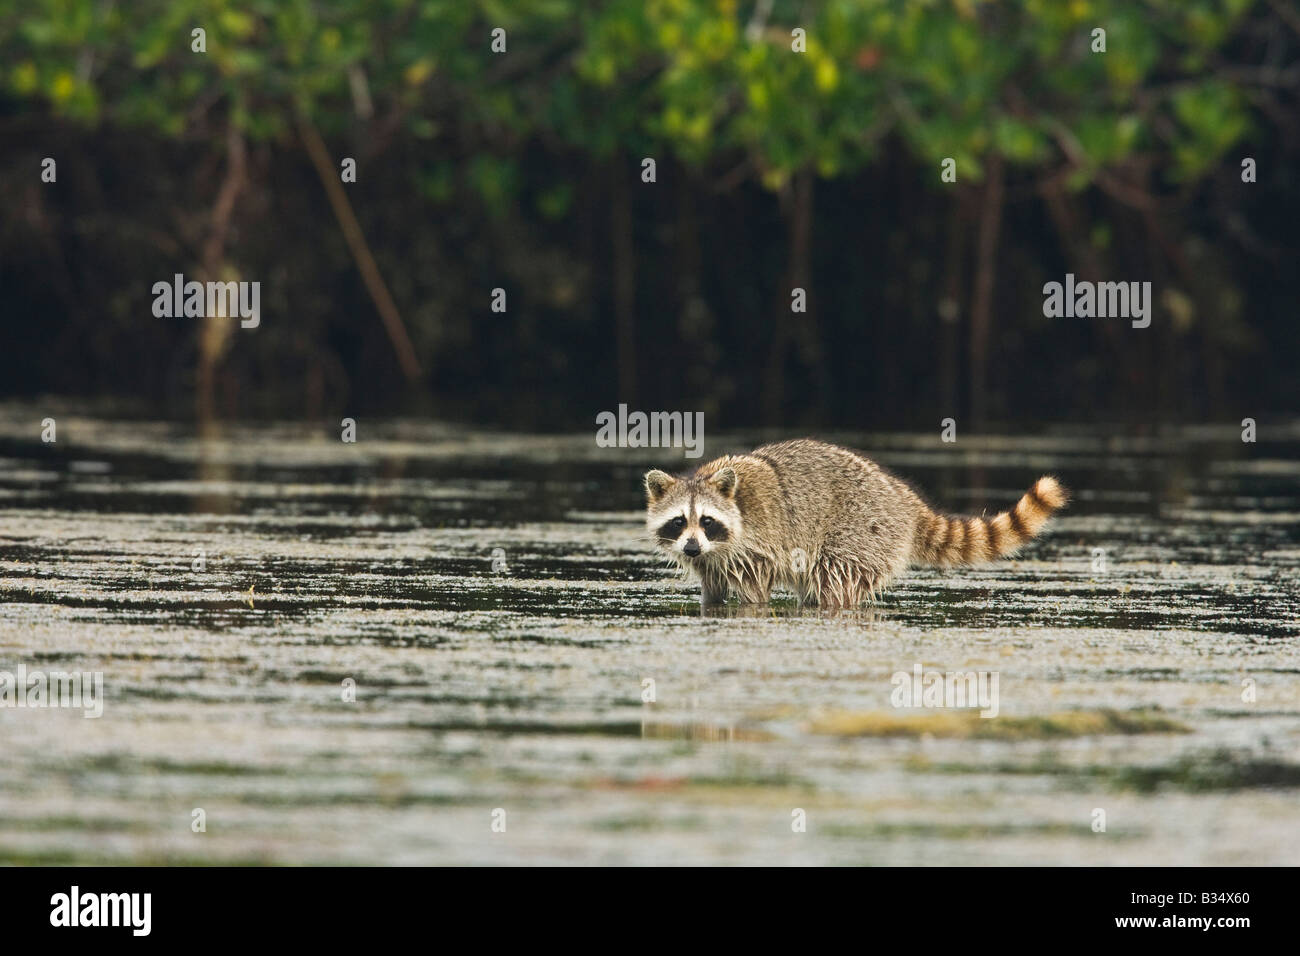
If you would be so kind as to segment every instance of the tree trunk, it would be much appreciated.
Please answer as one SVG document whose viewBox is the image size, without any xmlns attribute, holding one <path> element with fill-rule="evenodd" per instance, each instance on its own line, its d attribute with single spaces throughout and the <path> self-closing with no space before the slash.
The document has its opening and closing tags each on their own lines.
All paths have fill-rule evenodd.
<svg viewBox="0 0 1300 956">
<path fill-rule="evenodd" d="M 1094 282 L 1102 281 L 1110 274 L 1100 254 L 1087 238 L 1088 232 L 1079 222 L 1069 196 L 1059 181 L 1050 180 L 1041 187 L 1046 206 L 1069 263 L 1078 280 Z M 1112 320 L 1091 323 L 1105 339 L 1122 380 L 1127 383 L 1131 395 L 1140 385 L 1140 376 L 1130 358 L 1129 343 L 1125 343 L 1123 330 Z"/>
<path fill-rule="evenodd" d="M 1001 156 L 995 152 L 989 155 L 983 192 L 978 237 L 976 271 L 971 310 L 970 367 L 971 423 L 979 429 L 986 424 L 988 411 L 988 351 L 991 332 L 991 311 L 996 272 L 996 257 L 1003 202 L 1003 166 Z"/>
<path fill-rule="evenodd" d="M 633 406 L 636 402 L 635 311 L 635 249 L 630 191 L 627 180 L 629 165 L 620 153 L 612 163 L 612 184 L 611 217 L 616 354 L 619 400 Z"/>
<path fill-rule="evenodd" d="M 231 120 L 227 128 L 227 168 L 211 212 L 212 225 L 202 250 L 200 268 L 204 282 L 226 280 L 225 244 L 236 201 L 246 182 L 246 148 L 243 137 Z M 232 318 L 209 315 L 205 312 L 199 327 L 196 379 L 196 417 L 201 427 L 217 420 L 215 385 L 218 365 L 229 346 L 232 333 Z"/>
<path fill-rule="evenodd" d="M 828 378 L 822 359 L 822 353 L 809 284 L 811 273 L 811 237 L 814 175 L 811 170 L 801 170 L 792 178 L 792 208 L 789 215 L 789 239 L 790 259 L 784 287 L 778 291 L 772 343 L 768 366 L 767 385 L 764 396 L 765 425 L 781 425 L 784 419 L 785 367 L 790 341 L 801 341 L 803 358 L 814 367 L 824 405 Z M 801 314 L 792 312 L 792 291 L 796 288 L 805 289 L 805 307 L 810 310 Z"/>
<path fill-rule="evenodd" d="M 938 304 L 939 318 L 939 417 L 931 425 L 937 429 L 943 418 L 951 417 L 955 420 L 961 419 L 960 396 L 959 339 L 961 314 L 966 303 L 962 290 L 965 278 L 964 262 L 967 253 L 968 195 L 960 192 L 953 203 L 950 217 L 946 255 L 946 272 L 941 300 Z"/>
</svg>

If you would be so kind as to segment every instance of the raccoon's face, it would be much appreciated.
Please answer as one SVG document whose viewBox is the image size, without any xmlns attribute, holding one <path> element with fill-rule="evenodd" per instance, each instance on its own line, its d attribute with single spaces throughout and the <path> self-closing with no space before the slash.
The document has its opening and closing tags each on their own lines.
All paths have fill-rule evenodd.
<svg viewBox="0 0 1300 956">
<path fill-rule="evenodd" d="M 710 475 L 676 478 L 654 469 L 644 476 L 647 495 L 647 529 L 654 538 L 658 547 L 688 567 L 715 559 L 736 544 L 742 529 L 741 515 L 735 500 L 737 477 L 733 468 L 725 467 Z"/>
</svg>

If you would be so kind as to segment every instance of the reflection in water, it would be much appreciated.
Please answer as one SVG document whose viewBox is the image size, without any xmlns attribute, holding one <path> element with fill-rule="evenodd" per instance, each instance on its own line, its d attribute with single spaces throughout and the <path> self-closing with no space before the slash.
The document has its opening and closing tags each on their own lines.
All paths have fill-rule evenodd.
<svg viewBox="0 0 1300 956">
<path fill-rule="evenodd" d="M 700 606 L 700 617 L 723 620 L 735 619 L 754 620 L 812 620 L 835 621 L 846 624 L 865 625 L 890 619 L 885 610 L 878 606 L 865 605 L 847 608 L 825 608 L 807 605 L 801 606 L 788 597 L 781 601 L 783 591 L 777 591 L 777 603 L 763 604 L 752 604 L 730 603 L 723 605 Z"/>
<path fill-rule="evenodd" d="M 688 721 L 676 722 L 643 719 L 641 723 L 641 735 L 643 739 L 684 740 L 699 742 L 762 742 L 776 739 L 773 734 L 759 729 L 744 727 L 737 727 L 734 723 L 716 724 L 692 720 Z"/>
<path fill-rule="evenodd" d="M 227 487 L 233 472 L 227 448 L 228 441 L 223 423 L 216 416 L 209 415 L 200 419 L 197 428 L 197 455 L 194 472 L 202 490 L 195 495 L 192 511 L 202 514 L 226 514 L 234 510 L 234 504 L 228 492 L 219 491 L 214 489 Z"/>
</svg>

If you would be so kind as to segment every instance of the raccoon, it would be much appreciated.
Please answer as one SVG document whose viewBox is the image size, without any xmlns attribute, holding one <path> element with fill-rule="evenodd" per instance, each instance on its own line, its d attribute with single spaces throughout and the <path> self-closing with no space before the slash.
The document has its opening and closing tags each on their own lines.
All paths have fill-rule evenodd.
<svg viewBox="0 0 1300 956">
<path fill-rule="evenodd" d="M 646 473 L 647 529 L 659 549 L 700 580 L 702 604 L 724 603 L 731 592 L 745 603 L 766 603 L 774 586 L 790 587 L 801 603 L 843 608 L 877 597 L 910 563 L 946 567 L 984 562 L 1013 552 L 1040 531 L 1052 513 L 1067 504 L 1068 493 L 1053 476 L 1042 476 L 1012 509 L 991 517 L 955 517 L 935 513 L 909 485 L 875 463 L 847 449 L 806 438 L 761 446 L 749 454 L 723 457 L 707 463 L 688 476 L 674 477 L 656 469 Z"/>
</svg>

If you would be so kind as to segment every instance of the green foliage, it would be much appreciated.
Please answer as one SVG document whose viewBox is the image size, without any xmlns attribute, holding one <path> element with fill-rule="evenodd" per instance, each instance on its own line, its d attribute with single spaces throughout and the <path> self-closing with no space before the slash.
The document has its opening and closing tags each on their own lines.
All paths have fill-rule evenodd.
<svg viewBox="0 0 1300 956">
<path fill-rule="evenodd" d="M 498 155 L 536 134 L 600 156 L 668 150 L 690 165 L 745 156 L 764 185 L 778 189 L 800 168 L 835 178 L 876 161 L 885 133 L 897 132 L 919 162 L 934 170 L 945 156 L 956 158 L 962 181 L 976 180 L 991 149 L 1025 166 L 1072 164 L 1076 185 L 1143 150 L 1163 154 L 1166 180 L 1179 183 L 1202 176 L 1251 128 L 1248 100 L 1230 80 L 1206 71 L 1214 51 L 1230 40 L 1249 0 L 1026 0 L 1017 4 L 961 0 L 829 0 L 821 5 L 779 0 L 770 5 L 724 0 L 338 0 L 140 0 L 112 5 L 93 0 L 5 0 L 0 6 L 0 82 L 11 97 L 73 120 L 146 126 L 169 136 L 189 136 L 199 118 L 219 108 L 255 140 L 284 138 L 302 109 L 328 132 L 356 123 L 360 82 L 380 115 L 398 114 L 416 138 L 435 139 L 449 125 L 484 144 L 466 175 L 488 206 L 500 210 L 513 199 L 520 179 Z M 563 192 L 540 199 L 548 215 L 560 215 L 570 201 Z M 507 29 L 508 53 L 490 52 L 490 32 L 497 26 Z M 427 170 L 417 185 L 431 199 L 445 192 Z M 1097 26 L 1107 30 L 1107 52 L 1092 53 L 1090 32 Z M 206 30 L 207 53 L 191 52 L 191 30 Z M 794 29 L 806 32 L 806 51 L 791 49 Z M 1082 154 L 1070 156 L 1061 139 L 1076 140 Z"/>
</svg>

